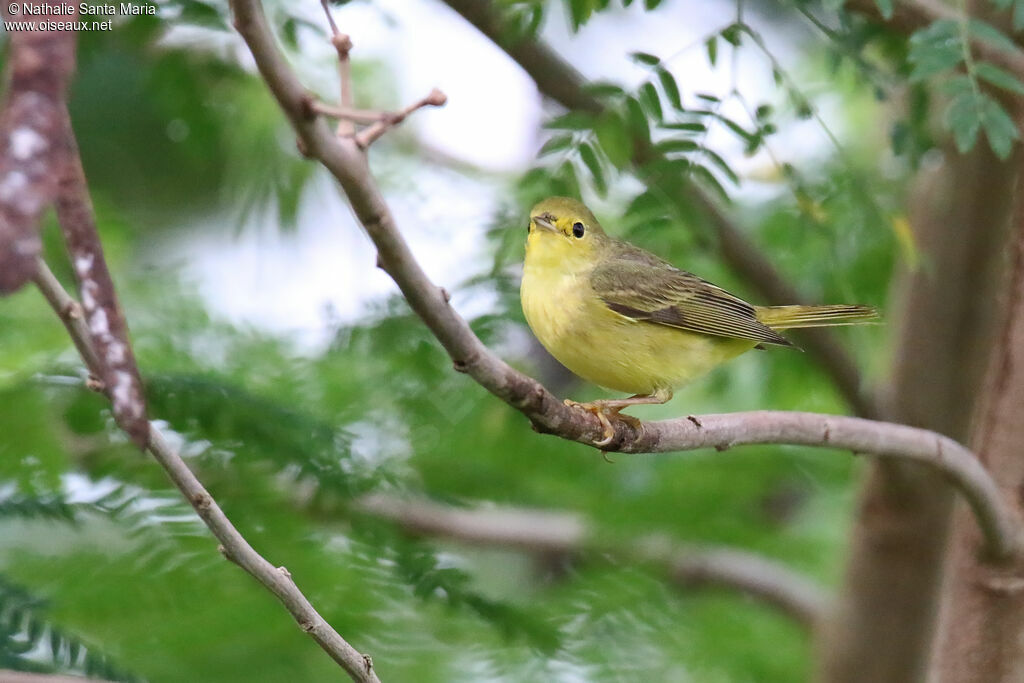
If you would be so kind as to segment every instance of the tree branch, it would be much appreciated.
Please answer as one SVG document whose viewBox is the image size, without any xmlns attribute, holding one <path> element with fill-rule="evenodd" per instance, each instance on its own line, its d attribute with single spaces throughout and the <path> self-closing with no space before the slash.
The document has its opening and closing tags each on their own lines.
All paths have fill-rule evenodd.
<svg viewBox="0 0 1024 683">
<path fill-rule="evenodd" d="M 42 214 L 55 200 L 58 186 L 56 169 L 60 148 L 52 142 L 59 140 L 65 91 L 75 69 L 75 33 L 71 31 L 19 31 L 9 32 L 10 46 L 7 89 L 3 110 L 0 114 L 0 294 L 14 292 L 31 279 L 42 244 L 37 229 Z M 65 20 L 70 17 L 42 14 L 40 21 L 58 18 Z M 7 5 L 3 5 L 3 18 L 9 18 Z"/>
<path fill-rule="evenodd" d="M 583 76 L 540 40 L 522 39 L 510 44 L 502 38 L 502 19 L 487 0 L 442 0 L 451 8 L 503 50 L 533 79 L 541 93 L 566 108 L 600 114 L 604 108 L 601 102 L 585 89 L 586 82 Z M 749 240 L 742 230 L 700 186 L 684 177 L 675 181 L 677 190 L 665 193 L 671 201 L 697 208 L 716 233 L 719 251 L 726 264 L 769 304 L 813 303 L 796 289 L 764 256 L 761 249 Z M 802 346 L 819 364 L 831 378 L 854 412 L 864 417 L 876 418 L 882 415 L 869 390 L 865 390 L 857 365 L 831 332 L 819 330 L 793 330 Z M 665 156 L 653 148 L 648 140 L 633 139 L 633 163 L 637 168 L 664 164 Z"/>
<path fill-rule="evenodd" d="M 91 370 L 102 383 L 112 406 L 112 412 L 117 423 L 139 448 L 145 448 L 148 440 L 149 423 L 141 380 L 128 335 L 128 327 L 105 258 L 75 136 L 66 107 L 62 107 L 60 138 L 61 142 L 60 177 L 56 202 L 58 219 L 67 244 L 82 299 L 82 309 L 93 351 L 100 364 L 91 366 Z"/>
<path fill-rule="evenodd" d="M 358 510 L 395 523 L 410 534 L 448 539 L 470 545 L 520 551 L 541 555 L 585 553 L 616 556 L 630 561 L 658 565 L 674 583 L 684 588 L 708 585 L 737 590 L 776 607 L 809 628 L 814 628 L 824 614 L 829 599 L 821 587 L 777 562 L 752 553 L 729 548 L 682 547 L 665 538 L 650 536 L 625 544 L 612 544 L 599 541 L 587 521 L 581 515 L 508 508 L 459 509 L 423 500 L 407 500 L 377 493 L 360 499 L 355 503 Z"/>
<path fill-rule="evenodd" d="M 310 635 L 336 662 L 342 666 L 353 680 L 362 683 L 379 683 L 369 658 L 354 649 L 322 617 L 298 588 L 285 567 L 274 567 L 251 546 L 231 522 L 181 458 L 169 445 L 157 425 L 149 424 L 147 450 L 166 471 L 172 481 L 220 543 L 220 549 L 226 558 L 236 563 L 278 598 L 295 619 L 302 630 Z M 91 372 L 96 375 L 103 366 L 97 367 L 98 357 L 92 346 L 89 328 L 80 313 L 80 309 L 43 261 L 38 259 L 34 282 L 61 319 Z"/>
<path fill-rule="evenodd" d="M 431 282 L 412 254 L 371 175 L 365 153 L 351 137 L 337 137 L 306 105 L 309 97 L 276 46 L 258 0 L 230 0 L 236 27 L 246 41 L 265 80 L 298 134 L 305 153 L 321 162 L 338 180 L 362 226 L 377 247 L 379 264 L 394 280 L 409 304 L 451 356 L 455 369 L 468 374 L 491 393 L 527 415 L 536 430 L 594 446 L 602 440 L 603 429 L 597 417 L 587 411 L 566 406 L 535 380 L 517 371 L 493 354 L 449 304 L 443 289 Z M 639 429 L 624 421 L 615 420 L 615 437 L 600 450 L 634 453 L 659 452 L 715 447 L 722 449 L 741 444 L 786 443 L 819 446 L 926 463 L 948 476 L 973 507 L 992 556 L 1002 559 L 1022 551 L 1021 525 L 971 452 L 949 439 L 923 429 L 861 419 L 805 413 L 753 412 L 646 423 Z"/>
</svg>

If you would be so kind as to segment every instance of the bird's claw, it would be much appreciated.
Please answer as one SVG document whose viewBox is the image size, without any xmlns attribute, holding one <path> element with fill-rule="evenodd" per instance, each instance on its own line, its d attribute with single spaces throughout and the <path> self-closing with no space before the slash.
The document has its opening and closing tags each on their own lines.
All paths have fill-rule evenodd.
<svg viewBox="0 0 1024 683">
<path fill-rule="evenodd" d="M 595 441 L 594 445 L 598 447 L 603 447 L 609 445 L 615 437 L 615 430 L 609 418 L 609 410 L 602 405 L 591 403 L 582 403 L 574 401 L 570 399 L 564 399 L 564 405 L 582 409 L 596 416 L 601 423 L 603 430 L 603 437 L 599 440 Z M 614 410 L 616 416 L 638 425 L 640 422 L 631 416 L 623 415 Z"/>
</svg>

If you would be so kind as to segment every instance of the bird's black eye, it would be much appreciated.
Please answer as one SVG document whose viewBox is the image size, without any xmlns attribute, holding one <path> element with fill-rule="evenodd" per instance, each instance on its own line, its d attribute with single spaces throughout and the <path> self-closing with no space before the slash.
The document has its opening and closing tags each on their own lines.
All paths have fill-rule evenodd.
<svg viewBox="0 0 1024 683">
<path fill-rule="evenodd" d="M 585 226 L 581 222 L 577 222 L 573 224 L 573 235 L 577 238 L 582 238 L 585 232 Z"/>
</svg>

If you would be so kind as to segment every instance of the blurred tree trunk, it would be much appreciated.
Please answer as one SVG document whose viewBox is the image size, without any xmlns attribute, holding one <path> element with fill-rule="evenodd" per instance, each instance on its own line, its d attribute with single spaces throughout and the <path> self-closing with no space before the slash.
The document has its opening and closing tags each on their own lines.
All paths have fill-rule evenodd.
<svg viewBox="0 0 1024 683">
<path fill-rule="evenodd" d="M 911 201 L 911 225 L 923 260 L 920 269 L 901 276 L 887 319 L 900 326 L 891 383 L 884 401 L 887 419 L 934 430 L 964 442 L 992 340 L 1004 262 L 1003 256 L 1013 189 L 1014 162 L 999 162 L 982 141 L 966 156 L 948 150 L 945 163 L 938 169 L 921 174 Z M 829 683 L 911 683 L 925 679 L 935 633 L 953 500 L 951 490 L 937 474 L 916 466 L 874 462 L 861 494 L 846 573 L 835 617 L 823 628 L 818 678 Z"/>
<path fill-rule="evenodd" d="M 948 683 L 1024 681 L 1024 560 L 999 567 L 984 563 L 978 556 L 979 537 L 969 515 L 958 513 L 955 517 L 949 579 L 944 601 L 939 640 L 942 646 L 937 653 L 932 679 Z M 1011 502 L 1020 507 L 1024 488 L 1024 206 L 1017 202 L 1013 242 L 1009 250 L 1012 263 L 1009 282 L 1000 300 L 1006 302 L 1005 315 L 990 358 L 986 383 L 972 431 L 972 446 Z"/>
</svg>

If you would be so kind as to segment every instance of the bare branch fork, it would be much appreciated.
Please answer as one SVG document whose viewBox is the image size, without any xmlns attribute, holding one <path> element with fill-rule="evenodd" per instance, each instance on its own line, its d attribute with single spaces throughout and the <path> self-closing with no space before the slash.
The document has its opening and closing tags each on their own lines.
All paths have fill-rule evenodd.
<svg viewBox="0 0 1024 683">
<path fill-rule="evenodd" d="M 462 317 L 450 306 L 444 290 L 431 282 L 409 249 L 373 178 L 363 149 L 350 137 L 337 137 L 307 105 L 309 95 L 290 68 L 276 44 L 258 0 L 230 0 L 235 26 L 246 42 L 267 85 L 295 129 L 305 153 L 321 162 L 339 182 L 362 226 L 377 247 L 379 265 L 391 276 L 408 302 L 449 354 L 457 371 L 467 373 L 483 387 L 528 417 L 536 430 L 597 447 L 603 431 L 599 420 L 588 412 L 566 406 L 534 379 L 522 374 L 494 355 L 475 335 Z M 647 423 L 638 430 L 626 422 L 616 421 L 613 441 L 600 450 L 633 453 L 678 451 L 712 447 L 722 450 L 736 445 L 778 443 L 816 446 L 924 463 L 942 472 L 965 497 L 981 526 L 989 555 L 1000 560 L 1019 555 L 1024 547 L 1024 535 L 1020 522 L 974 454 L 956 442 L 931 431 L 864 419 L 804 413 L 755 412 L 685 418 Z"/>
<path fill-rule="evenodd" d="M 351 66 L 349 55 L 352 48 L 352 42 L 349 36 L 340 32 L 329 9 L 328 0 L 321 0 L 321 5 L 325 13 L 331 32 L 331 43 L 337 51 L 340 86 L 340 106 L 332 106 L 310 99 L 309 106 L 313 112 L 338 119 L 337 135 L 344 137 L 352 137 L 360 148 L 366 149 L 389 130 L 402 122 L 412 113 L 421 108 L 428 106 L 443 107 L 447 98 L 441 91 L 435 88 L 427 96 L 397 112 L 381 112 L 357 109 L 353 105 L 353 97 L 351 85 Z M 370 124 L 356 133 L 355 123 Z"/>
<path fill-rule="evenodd" d="M 612 544 L 596 539 L 590 524 L 581 515 L 510 508 L 456 508 L 424 500 L 406 500 L 382 494 L 374 494 L 356 500 L 356 510 L 394 523 L 410 534 L 447 539 L 470 545 L 520 551 L 542 556 L 591 554 L 608 555 L 634 563 L 647 563 L 658 566 L 672 582 L 683 588 L 708 585 L 737 590 L 781 610 L 808 628 L 813 629 L 825 613 L 830 599 L 821 587 L 777 562 L 746 551 L 726 547 L 682 546 L 663 537 L 647 536 L 625 544 Z"/>
</svg>

